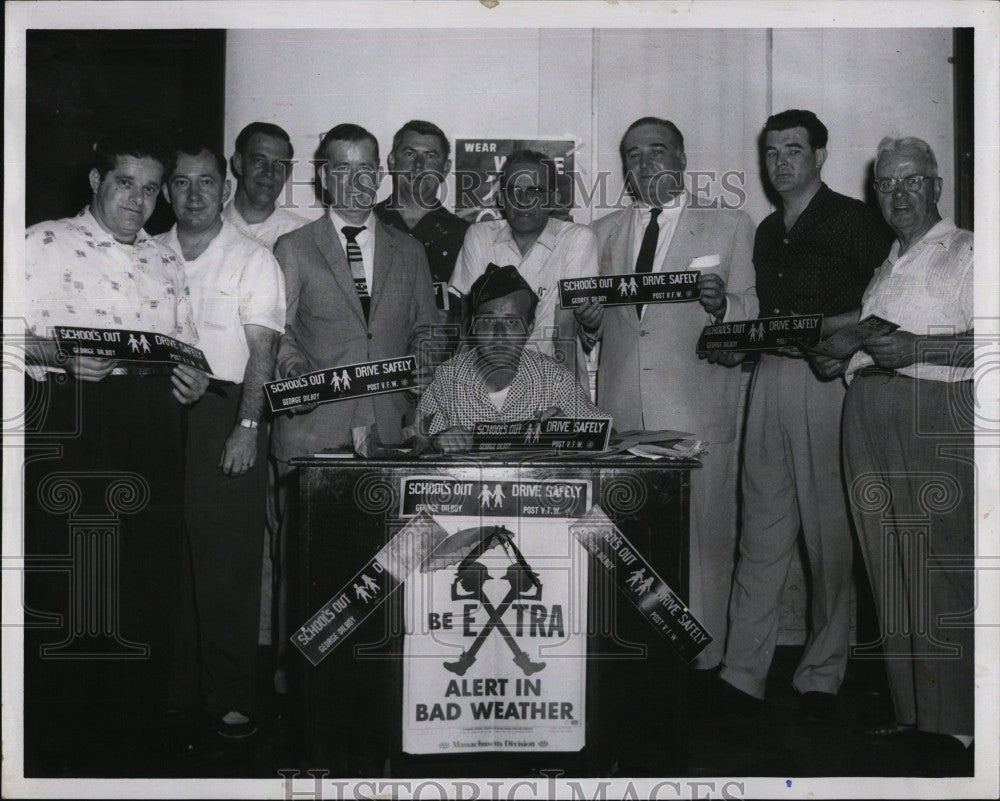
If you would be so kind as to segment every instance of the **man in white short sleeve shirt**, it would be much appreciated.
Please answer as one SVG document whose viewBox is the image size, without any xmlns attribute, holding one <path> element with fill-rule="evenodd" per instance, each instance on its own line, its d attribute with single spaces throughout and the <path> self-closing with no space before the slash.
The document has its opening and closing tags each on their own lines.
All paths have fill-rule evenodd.
<svg viewBox="0 0 1000 801">
<path fill-rule="evenodd" d="M 163 189 L 177 216 L 177 225 L 157 239 L 183 257 L 197 325 L 203 333 L 200 345 L 212 370 L 213 380 L 206 395 L 190 411 L 186 454 L 185 511 L 189 557 L 185 562 L 170 701 L 180 709 L 192 707 L 201 695 L 220 735 L 236 738 L 254 733 L 253 713 L 266 485 L 267 445 L 263 426 L 264 402 L 262 384 L 273 377 L 277 340 L 284 326 L 285 308 L 283 273 L 271 252 L 222 219 L 222 206 L 229 192 L 224 159 L 199 143 L 177 150 L 174 168 Z"/>
<path fill-rule="evenodd" d="M 584 353 L 579 342 L 574 311 L 559 309 L 559 280 L 595 276 L 599 273 L 595 235 L 585 226 L 552 217 L 557 168 L 552 159 L 536 151 L 520 150 L 507 156 L 500 173 L 501 201 L 505 219 L 478 222 L 468 229 L 448 290 L 462 298 L 468 295 L 474 282 L 490 264 L 515 266 L 539 298 L 532 339 L 528 345 L 564 364 L 585 388 L 589 385 Z"/>
</svg>

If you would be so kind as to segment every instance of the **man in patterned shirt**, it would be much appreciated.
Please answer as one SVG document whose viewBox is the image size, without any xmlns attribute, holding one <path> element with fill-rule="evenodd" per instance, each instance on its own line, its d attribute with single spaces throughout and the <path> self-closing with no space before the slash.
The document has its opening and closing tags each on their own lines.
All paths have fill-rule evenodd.
<svg viewBox="0 0 1000 801">
<path fill-rule="evenodd" d="M 427 432 L 443 451 L 464 451 L 471 447 L 473 426 L 478 422 L 513 421 L 562 415 L 581 417 L 608 417 L 594 406 L 571 372 L 548 357 L 524 346 L 533 331 L 538 297 L 514 266 L 489 264 L 484 272 L 473 284 L 469 292 L 472 317 L 471 340 L 474 345 L 441 365 L 418 407 L 417 418 L 421 422 L 430 415 Z"/>
<path fill-rule="evenodd" d="M 116 522 L 110 551 L 112 586 L 97 586 L 98 572 L 77 577 L 76 601 L 67 593 L 65 576 L 57 573 L 28 573 L 26 591 L 27 606 L 40 612 L 61 612 L 64 629 L 26 629 L 25 668 L 26 766 L 42 757 L 62 765 L 80 758 L 80 770 L 94 771 L 92 760 L 131 740 L 137 720 L 142 732 L 154 732 L 156 717 L 165 707 L 183 529 L 182 504 L 185 407 L 200 398 L 208 386 L 207 375 L 188 366 L 139 366 L 107 358 L 62 356 L 48 334 L 51 327 L 61 325 L 165 334 L 194 345 L 198 341 L 182 266 L 175 253 L 148 237 L 142 228 L 155 206 L 170 157 L 160 143 L 144 132 L 118 130 L 95 145 L 96 164 L 89 174 L 93 200 L 77 217 L 39 223 L 25 232 L 26 320 L 36 360 L 25 394 L 46 401 L 25 450 L 45 444 L 51 456 L 29 459 L 25 471 L 25 545 L 27 556 L 51 556 L 72 552 L 65 510 L 60 505 L 67 492 L 76 499 L 70 517 L 102 517 Z M 101 621 L 78 619 L 110 596 L 114 608 L 100 611 Z M 98 732 L 110 740 L 83 736 L 81 732 Z M 59 659 L 76 653 L 81 659 Z"/>
<path fill-rule="evenodd" d="M 817 721 L 831 717 L 847 664 L 853 547 L 840 463 L 840 423 L 844 392 L 841 382 L 819 379 L 798 350 L 763 355 L 755 371 L 748 404 L 742 473 L 743 525 L 730 605 L 730 627 L 720 676 L 746 705 L 746 695 L 762 700 L 777 638 L 779 602 L 800 529 L 805 541 L 811 576 L 810 633 L 792 683 L 801 696 L 802 718 Z M 824 337 L 855 320 L 862 292 L 889 248 L 890 236 L 861 202 L 833 192 L 822 182 L 820 172 L 826 158 L 827 130 L 811 111 L 791 109 L 770 117 L 764 127 L 764 159 L 769 181 L 781 200 L 780 208 L 758 225 L 753 256 L 761 317 L 822 313 Z"/>
</svg>

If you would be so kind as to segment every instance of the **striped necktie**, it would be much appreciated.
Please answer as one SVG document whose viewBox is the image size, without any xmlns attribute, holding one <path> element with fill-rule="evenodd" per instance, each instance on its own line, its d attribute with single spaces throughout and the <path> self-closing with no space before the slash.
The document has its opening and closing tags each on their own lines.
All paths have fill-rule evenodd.
<svg viewBox="0 0 1000 801">
<path fill-rule="evenodd" d="M 650 219 L 644 233 L 635 267 L 635 274 L 651 273 L 655 255 L 659 232 L 658 216 L 662 212 L 662 208 L 650 208 Z M 637 315 L 641 318 L 644 304 L 636 304 Z"/>
<path fill-rule="evenodd" d="M 370 305 L 370 295 L 365 274 L 362 252 L 360 246 L 357 242 L 357 237 L 362 231 L 366 230 L 366 226 L 345 226 L 340 229 L 347 240 L 346 252 L 357 292 L 366 321 L 368 320 Z"/>
</svg>

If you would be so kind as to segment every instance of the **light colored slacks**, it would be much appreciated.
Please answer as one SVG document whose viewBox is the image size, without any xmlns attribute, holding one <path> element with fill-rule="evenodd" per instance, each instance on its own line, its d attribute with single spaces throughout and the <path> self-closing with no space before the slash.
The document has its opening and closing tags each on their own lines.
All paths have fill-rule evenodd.
<svg viewBox="0 0 1000 801">
<path fill-rule="evenodd" d="M 801 693 L 816 691 L 837 694 L 846 671 L 849 643 L 852 546 L 849 517 L 841 469 L 840 439 L 842 406 L 845 390 L 842 380 L 820 381 L 805 360 L 764 354 L 756 370 L 750 394 L 742 474 L 743 524 L 730 604 L 730 626 L 721 677 L 736 688 L 762 699 L 777 640 L 780 600 L 799 532 L 803 533 L 811 575 L 810 632 L 792 684 Z"/>
</svg>

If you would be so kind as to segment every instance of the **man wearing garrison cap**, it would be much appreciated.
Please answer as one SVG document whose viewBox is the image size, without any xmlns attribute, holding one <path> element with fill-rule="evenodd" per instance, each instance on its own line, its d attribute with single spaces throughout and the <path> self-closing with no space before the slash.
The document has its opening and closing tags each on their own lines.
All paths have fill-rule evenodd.
<svg viewBox="0 0 1000 801">
<path fill-rule="evenodd" d="M 538 297 L 515 267 L 490 264 L 468 291 L 472 317 L 470 339 L 473 346 L 445 362 L 437 369 L 434 379 L 418 405 L 417 420 L 431 416 L 426 433 L 435 438 L 437 445 L 444 451 L 468 450 L 472 441 L 471 430 L 477 422 L 513 421 L 558 414 L 583 417 L 607 417 L 592 404 L 570 370 L 525 345 L 533 330 Z"/>
</svg>

